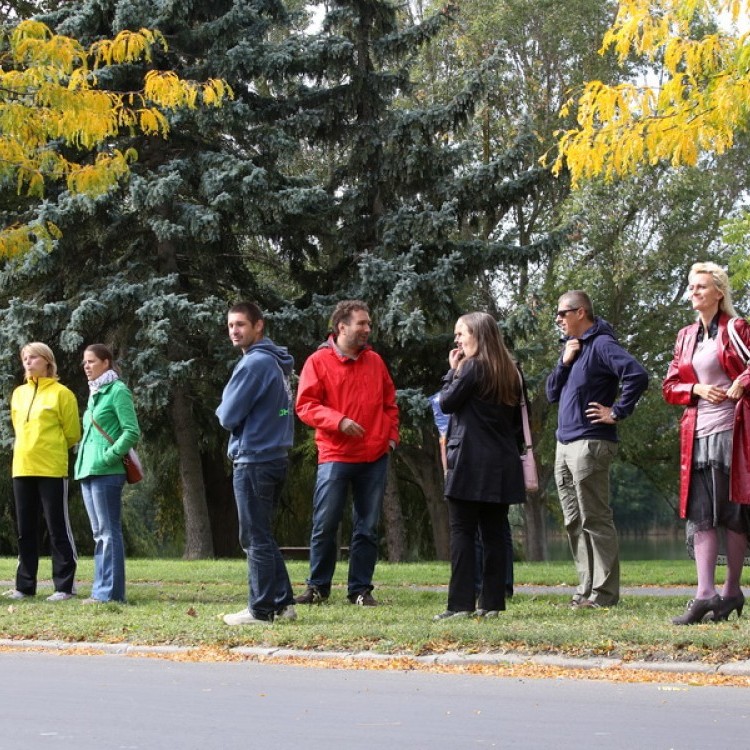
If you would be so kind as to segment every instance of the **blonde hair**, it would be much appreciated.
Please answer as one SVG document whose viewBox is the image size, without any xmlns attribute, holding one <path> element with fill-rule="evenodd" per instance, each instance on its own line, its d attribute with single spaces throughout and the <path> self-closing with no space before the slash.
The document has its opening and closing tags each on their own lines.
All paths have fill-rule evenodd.
<svg viewBox="0 0 750 750">
<path fill-rule="evenodd" d="M 25 353 L 29 353 L 43 358 L 47 363 L 47 372 L 46 376 L 52 378 L 58 379 L 57 366 L 54 354 L 49 346 L 41 342 L 30 342 L 23 346 L 20 351 L 20 356 L 22 360 Z M 28 378 L 25 373 L 24 378 Z"/>
<path fill-rule="evenodd" d="M 692 265 L 689 274 L 689 279 L 697 274 L 706 274 L 712 277 L 714 284 L 718 291 L 722 293 L 722 297 L 719 301 L 719 310 L 731 317 L 736 317 L 737 313 L 733 305 L 731 295 L 731 289 L 728 276 L 725 270 L 718 265 L 712 262 L 697 262 Z"/>
</svg>

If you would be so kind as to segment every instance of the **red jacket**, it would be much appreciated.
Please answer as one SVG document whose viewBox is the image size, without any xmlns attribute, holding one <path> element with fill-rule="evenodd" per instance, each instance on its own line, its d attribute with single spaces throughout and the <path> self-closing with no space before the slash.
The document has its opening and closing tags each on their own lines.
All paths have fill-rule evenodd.
<svg viewBox="0 0 750 750">
<path fill-rule="evenodd" d="M 686 409 L 681 419 L 680 434 L 681 459 L 680 464 L 680 518 L 686 517 L 697 416 L 697 398 L 692 393 L 692 386 L 698 382 L 697 376 L 692 366 L 692 359 L 696 344 L 699 324 L 695 323 L 679 330 L 672 360 L 662 387 L 664 399 L 670 404 L 685 405 Z M 730 501 L 750 505 L 750 369 L 743 363 L 730 342 L 727 328 L 728 316 L 721 313 L 716 340 L 720 366 L 731 380 L 739 379 L 745 390 L 743 397 L 737 402 L 733 431 L 733 447 L 730 477 Z M 742 339 L 750 349 L 750 325 L 742 318 L 736 318 L 735 328 Z"/>
<path fill-rule="evenodd" d="M 315 437 L 318 450 L 318 463 L 334 461 L 348 463 L 373 462 L 388 452 L 390 440 L 398 443 L 399 417 L 394 384 L 382 358 L 368 346 L 354 360 L 339 353 L 333 343 L 333 338 L 329 337 L 328 341 L 307 359 L 300 375 L 295 411 L 301 420 L 316 430 Z M 339 424 L 345 416 L 364 427 L 365 433 L 361 438 L 348 436 L 339 430 Z"/>
</svg>

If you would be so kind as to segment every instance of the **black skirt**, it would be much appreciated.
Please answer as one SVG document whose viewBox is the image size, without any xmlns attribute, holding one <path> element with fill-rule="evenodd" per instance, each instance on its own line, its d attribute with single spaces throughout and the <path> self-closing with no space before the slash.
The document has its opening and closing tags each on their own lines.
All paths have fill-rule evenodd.
<svg viewBox="0 0 750 750">
<path fill-rule="evenodd" d="M 687 508 L 687 543 L 689 554 L 693 557 L 693 539 L 695 532 L 713 529 L 726 530 L 747 534 L 750 529 L 750 506 L 730 502 L 729 498 L 732 445 L 732 430 L 728 430 L 695 439 L 694 445 L 690 487 Z M 723 558 L 725 547 L 722 534 L 720 534 L 720 551 Z"/>
</svg>

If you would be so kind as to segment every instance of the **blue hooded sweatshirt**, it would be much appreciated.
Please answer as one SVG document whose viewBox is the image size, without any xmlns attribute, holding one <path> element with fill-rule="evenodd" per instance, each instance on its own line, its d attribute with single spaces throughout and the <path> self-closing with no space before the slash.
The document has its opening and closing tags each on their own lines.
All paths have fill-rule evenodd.
<svg viewBox="0 0 750 750">
<path fill-rule="evenodd" d="M 604 320 L 597 317 L 591 327 L 580 336 L 581 350 L 570 366 L 562 365 L 562 356 L 546 381 L 546 392 L 549 403 L 559 403 L 557 440 L 564 443 L 582 439 L 595 439 L 617 441 L 616 424 L 593 424 L 586 414 L 588 403 L 595 402 L 611 407 L 618 421 L 632 414 L 638 400 L 648 386 L 648 375 L 644 368 L 619 344 L 610 325 Z"/>
<path fill-rule="evenodd" d="M 293 369 L 294 360 L 285 347 L 280 347 L 268 338 L 264 337 L 250 347 L 235 367 L 229 381 L 224 389 L 221 402 L 216 411 L 220 424 L 230 432 L 228 455 L 234 463 L 257 463 L 285 457 L 293 442 L 293 401 L 289 379 Z"/>
</svg>

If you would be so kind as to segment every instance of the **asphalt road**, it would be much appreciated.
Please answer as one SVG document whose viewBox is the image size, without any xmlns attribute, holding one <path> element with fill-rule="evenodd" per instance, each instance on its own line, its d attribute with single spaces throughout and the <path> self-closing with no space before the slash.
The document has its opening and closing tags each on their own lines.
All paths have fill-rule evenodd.
<svg viewBox="0 0 750 750">
<path fill-rule="evenodd" d="M 92 750 L 269 748 L 284 750 L 348 748 L 390 750 L 409 748 L 430 750 L 463 748 L 588 749 L 702 750 L 709 747 L 747 748 L 750 707 L 747 689 L 659 684 L 618 684 L 590 681 L 503 678 L 468 675 L 312 668 L 242 662 L 216 663 L 178 662 L 141 657 L 5 652 L 0 653 L 0 717 L 0 750 Z"/>
</svg>

